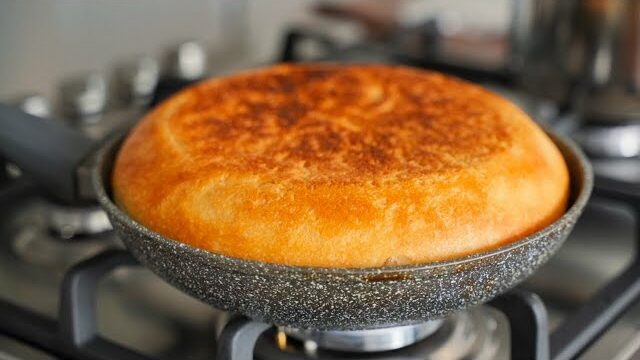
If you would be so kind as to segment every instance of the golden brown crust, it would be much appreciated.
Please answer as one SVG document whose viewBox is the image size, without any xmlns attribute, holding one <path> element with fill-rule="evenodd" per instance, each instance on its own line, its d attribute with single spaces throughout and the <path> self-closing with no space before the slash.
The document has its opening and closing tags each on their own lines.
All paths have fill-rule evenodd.
<svg viewBox="0 0 640 360">
<path fill-rule="evenodd" d="M 283 65 L 202 83 L 177 95 L 147 115 L 126 140 L 116 160 L 113 177 L 115 199 L 134 219 L 165 236 L 224 255 L 289 265 L 339 267 L 365 267 L 428 262 L 449 259 L 488 249 L 521 238 L 553 222 L 564 212 L 568 194 L 568 172 L 560 153 L 542 131 L 521 111 L 505 100 L 477 86 L 441 74 L 400 67 L 377 65 Z"/>
</svg>

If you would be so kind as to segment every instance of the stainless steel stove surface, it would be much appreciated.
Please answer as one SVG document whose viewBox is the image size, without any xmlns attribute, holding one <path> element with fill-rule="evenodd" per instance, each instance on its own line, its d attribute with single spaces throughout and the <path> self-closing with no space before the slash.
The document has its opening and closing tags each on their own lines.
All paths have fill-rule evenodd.
<svg viewBox="0 0 640 360">
<path fill-rule="evenodd" d="M 21 179 L 4 185 L 0 194 L 0 235 L 2 239 L 0 250 L 0 314 L 8 309 L 6 303 L 17 305 L 44 316 L 59 318 L 61 303 L 64 276 L 74 264 L 108 250 L 122 248 L 117 238 L 98 221 L 93 234 L 85 228 L 83 233 L 59 232 L 61 214 L 80 214 L 82 209 L 53 204 L 38 193 L 36 188 Z M 199 359 L 212 358 L 218 343 L 217 337 L 229 319 L 229 314 L 216 310 L 175 290 L 143 267 L 118 266 L 98 283 L 96 312 L 97 332 L 101 337 L 151 358 L 168 359 L 180 358 Z M 548 312 L 551 332 L 634 259 L 637 221 L 626 203 L 597 196 L 591 203 L 561 252 L 521 287 L 541 296 Z M 271 329 L 261 336 L 255 349 L 257 359 L 509 359 L 512 345 L 509 321 L 505 314 L 493 307 L 484 305 L 457 314 L 440 322 L 413 329 L 425 332 L 414 336 L 416 342 L 400 349 L 381 352 L 364 352 L 356 346 L 351 352 L 331 350 L 327 348 L 341 349 L 330 342 L 349 337 L 361 343 L 375 338 L 375 334 L 310 333 L 287 329 Z M 603 354 L 619 356 L 623 360 L 640 349 L 640 306 L 634 306 L 583 354 L 582 359 L 602 359 Z M 5 336 L 0 338 L 0 358 L 17 359 L 47 359 L 52 358 Z M 402 335 L 402 331 L 387 330 L 386 340 Z M 87 208 L 84 215 L 101 219 L 94 208 Z M 70 226 L 78 224 L 76 216 L 66 216 Z M 50 222 L 53 214 L 59 217 L 58 222 Z"/>
<path fill-rule="evenodd" d="M 640 262 L 636 256 L 639 241 L 640 177 L 636 147 L 633 139 L 617 143 L 619 132 L 600 131 L 615 137 L 613 143 L 582 127 L 570 117 L 557 115 L 561 112 L 556 105 L 513 88 L 510 83 L 481 74 L 476 80 L 509 97 L 545 125 L 575 137 L 586 149 L 591 145 L 597 177 L 596 192 L 569 238 L 557 255 L 519 288 L 491 302 L 434 322 L 403 327 L 350 332 L 305 330 L 273 327 L 252 322 L 215 309 L 176 290 L 133 260 L 110 229 L 101 210 L 94 207 L 71 207 L 52 202 L 26 179 L 15 174 L 0 182 L 0 359 L 53 359 L 57 358 L 109 360 L 150 359 L 221 359 L 223 355 L 233 359 L 398 359 L 409 360 L 556 359 L 632 359 L 640 356 Z M 95 113 L 76 124 L 81 131 L 101 139 L 118 127 L 126 126 L 141 113 L 138 108 L 115 116 L 109 113 L 96 122 Z M 398 61 L 397 57 L 380 47 L 358 47 L 337 52 L 340 61 Z M 99 91 L 88 84 L 83 93 Z M 156 92 L 164 97 L 169 91 Z"/>
</svg>

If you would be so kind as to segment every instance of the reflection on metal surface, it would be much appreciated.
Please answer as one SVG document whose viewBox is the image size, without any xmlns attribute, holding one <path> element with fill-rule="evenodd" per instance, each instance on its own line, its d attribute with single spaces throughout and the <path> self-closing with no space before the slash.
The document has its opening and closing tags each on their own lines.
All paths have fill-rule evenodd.
<svg viewBox="0 0 640 360">
<path fill-rule="evenodd" d="M 356 358 L 361 359 L 386 359 L 453 360 L 457 359 L 478 360 L 505 360 L 509 358 L 509 327 L 506 318 L 500 313 L 486 306 L 480 306 L 470 310 L 461 312 L 443 320 L 439 327 L 430 335 L 414 344 L 396 350 L 366 353 L 357 353 L 329 350 L 314 341 L 301 341 L 292 337 L 284 351 L 278 346 L 273 333 L 263 335 L 256 345 L 256 358 L 261 360 L 290 359 L 314 359 L 339 360 Z"/>
<path fill-rule="evenodd" d="M 172 55 L 172 75 L 179 79 L 186 80 L 196 80 L 203 77 L 207 70 L 207 55 L 203 47 L 197 42 L 193 41 L 189 41 L 179 45 Z"/>
<path fill-rule="evenodd" d="M 411 325 L 364 330 L 340 331 L 325 331 L 310 329 L 303 330 L 290 328 L 285 328 L 284 332 L 297 339 L 303 341 L 311 340 L 317 344 L 322 348 L 342 351 L 359 352 L 372 352 L 393 350 L 408 346 L 422 340 L 437 331 L 444 321 L 441 320 L 435 320 L 429 322 Z"/>
<path fill-rule="evenodd" d="M 44 96 L 37 94 L 32 94 L 21 97 L 14 102 L 24 111 L 29 114 L 36 116 L 42 117 L 46 117 L 50 116 L 51 111 L 51 107 L 49 101 Z"/>
<path fill-rule="evenodd" d="M 35 201 L 23 205 L 21 209 L 10 217 L 3 219 L 8 232 L 3 234 L 10 244 L 13 254 L 19 259 L 33 265 L 42 266 L 48 270 L 50 275 L 60 274 L 70 266 L 80 260 L 96 254 L 106 248 L 115 244 L 115 236 L 111 233 L 106 233 L 110 228 L 110 222 L 104 222 L 104 213 L 90 213 L 86 220 L 80 209 L 67 218 L 60 213 L 52 212 L 49 204 L 41 201 Z M 99 232 L 102 236 L 87 239 L 72 246 L 66 241 L 75 235 L 91 230 Z"/>
<path fill-rule="evenodd" d="M 0 335 L 0 359 L 5 360 L 19 360 L 23 359 L 34 360 L 58 360 L 51 356 L 46 354 L 38 350 L 28 346 L 14 339 Z"/>
<path fill-rule="evenodd" d="M 79 236 L 96 235 L 112 230 L 112 227 L 105 212 L 97 206 L 77 207 L 49 204 L 47 208 L 48 227 L 55 235 L 59 235 L 61 238 L 68 239 Z"/>
<path fill-rule="evenodd" d="M 279 329 L 280 330 L 277 330 L 275 339 L 277 347 L 282 350 L 285 350 L 287 346 L 287 334 L 283 331 Z"/>
<path fill-rule="evenodd" d="M 105 110 L 107 105 L 108 95 L 108 85 L 107 80 L 104 74 L 98 72 L 94 72 L 87 75 L 78 77 L 67 81 L 61 87 L 63 106 L 65 114 L 81 123 L 94 123 L 101 120 L 100 116 Z"/>
<path fill-rule="evenodd" d="M 640 125 L 632 124 L 627 125 L 609 126 L 587 126 L 577 131 L 574 136 L 583 148 L 592 155 L 599 157 L 619 157 L 623 158 L 640 157 Z"/>
<path fill-rule="evenodd" d="M 134 61 L 125 65 L 119 69 L 119 83 L 122 99 L 127 105 L 140 106 L 148 104 L 152 98 L 160 77 L 160 66 L 158 62 L 155 58 L 148 56 L 143 56 L 138 58 Z"/>
<path fill-rule="evenodd" d="M 600 176 L 640 186 L 640 158 L 633 158 L 631 159 L 596 160 L 592 161 L 595 173 Z"/>
</svg>

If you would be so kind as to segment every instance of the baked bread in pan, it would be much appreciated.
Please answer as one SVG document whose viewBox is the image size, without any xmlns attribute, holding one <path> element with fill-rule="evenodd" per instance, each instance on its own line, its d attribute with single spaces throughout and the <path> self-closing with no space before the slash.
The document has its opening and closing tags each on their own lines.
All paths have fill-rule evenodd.
<svg viewBox="0 0 640 360">
<path fill-rule="evenodd" d="M 309 64 L 305 65 L 281 65 L 202 82 L 177 94 L 147 114 L 126 138 L 117 156 L 112 176 L 115 201 L 135 220 L 164 236 L 212 252 L 233 257 L 289 265 L 342 268 L 376 267 L 426 263 L 462 257 L 513 242 L 552 223 L 564 213 L 569 191 L 568 169 L 559 151 L 542 130 L 515 105 L 481 87 L 443 74 L 398 66 Z"/>
</svg>

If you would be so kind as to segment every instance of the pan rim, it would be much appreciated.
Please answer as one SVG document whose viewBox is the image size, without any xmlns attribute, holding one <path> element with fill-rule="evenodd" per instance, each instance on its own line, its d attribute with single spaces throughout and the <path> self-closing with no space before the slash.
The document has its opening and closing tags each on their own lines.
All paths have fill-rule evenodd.
<svg viewBox="0 0 640 360">
<path fill-rule="evenodd" d="M 563 215 L 554 222 L 532 234 L 499 247 L 453 259 L 426 263 L 384 267 L 344 268 L 320 267 L 304 266 L 280 264 L 241 258 L 210 252 L 164 236 L 139 223 L 131 217 L 113 201 L 106 190 L 104 177 L 110 176 L 112 168 L 105 169 L 110 152 L 118 150 L 113 148 L 118 146 L 126 135 L 121 134 L 104 143 L 97 152 L 95 165 L 92 170 L 92 184 L 98 201 L 110 216 L 134 229 L 145 236 L 172 246 L 185 249 L 207 259 L 213 264 L 220 266 L 228 266 L 230 271 L 252 274 L 258 273 L 267 274 L 289 273 L 306 274 L 337 274 L 349 276 L 365 276 L 385 274 L 409 274 L 416 272 L 461 266 L 517 249 L 551 233 L 576 219 L 586 204 L 592 191 L 594 178 L 592 167 L 585 155 L 571 139 L 545 128 L 544 130 L 557 147 L 562 148 L 562 155 L 568 167 L 572 164 L 577 165 L 576 171 L 581 172 L 582 179 L 573 202 Z M 575 180 L 570 169 L 570 187 Z M 568 159 L 567 153 L 575 159 Z"/>
</svg>

